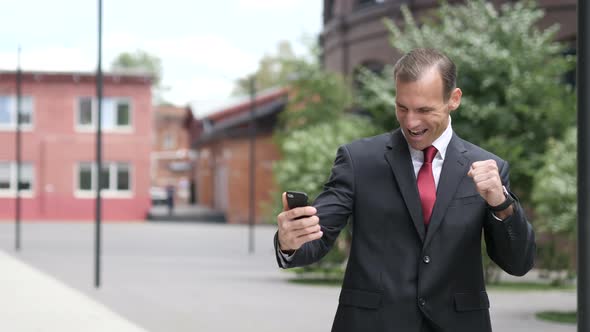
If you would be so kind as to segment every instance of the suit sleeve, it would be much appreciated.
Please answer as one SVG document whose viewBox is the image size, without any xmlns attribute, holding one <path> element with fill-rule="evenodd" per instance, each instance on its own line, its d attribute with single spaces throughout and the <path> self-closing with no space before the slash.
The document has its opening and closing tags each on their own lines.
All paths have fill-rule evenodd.
<svg viewBox="0 0 590 332">
<path fill-rule="evenodd" d="M 313 204 L 316 208 L 318 212 L 317 214 L 323 235 L 321 239 L 316 240 L 306 243 L 300 248 L 287 260 L 281 257 L 277 247 L 278 243 L 276 233 L 274 241 L 276 255 L 278 265 L 282 268 L 288 268 L 308 265 L 318 261 L 327 254 L 333 245 L 341 230 L 346 226 L 348 219 L 352 212 L 354 197 L 354 173 L 352 161 L 348 150 L 345 145 L 338 150 L 334 164 L 328 181 L 324 186 L 323 190 Z"/>
<path fill-rule="evenodd" d="M 497 221 L 489 210 L 484 226 L 485 239 L 487 252 L 489 256 L 498 266 L 511 275 L 521 276 L 527 273 L 533 267 L 536 249 L 535 238 L 533 228 L 526 218 L 524 211 L 518 199 L 509 189 L 509 167 L 507 162 L 502 162 L 500 170 L 500 174 L 503 184 L 508 190 L 515 200 L 513 207 L 514 211 L 512 215 L 503 221 Z"/>
</svg>

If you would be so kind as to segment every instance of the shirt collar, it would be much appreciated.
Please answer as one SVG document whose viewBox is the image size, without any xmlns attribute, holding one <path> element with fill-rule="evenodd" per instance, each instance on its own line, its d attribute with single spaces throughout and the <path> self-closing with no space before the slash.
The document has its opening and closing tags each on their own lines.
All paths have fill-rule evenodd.
<svg viewBox="0 0 590 332">
<path fill-rule="evenodd" d="M 445 159 L 447 149 L 451 139 L 452 139 L 452 131 L 451 118 L 449 115 L 449 124 L 445 130 L 432 144 L 437 150 L 438 152 L 434 158 L 439 158 L 443 160 Z M 408 144 L 409 151 L 413 160 L 418 160 L 423 161 L 424 157 L 424 153 L 420 150 L 417 150 L 413 148 Z M 405 136 L 403 129 L 401 133 Z"/>
</svg>

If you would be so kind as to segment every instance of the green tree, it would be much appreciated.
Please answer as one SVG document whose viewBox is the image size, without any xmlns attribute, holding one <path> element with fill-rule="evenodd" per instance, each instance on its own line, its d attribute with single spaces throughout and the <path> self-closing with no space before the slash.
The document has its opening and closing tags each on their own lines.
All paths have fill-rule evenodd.
<svg viewBox="0 0 590 332">
<path fill-rule="evenodd" d="M 565 131 L 575 120 L 575 97 L 572 87 L 563 82 L 564 75 L 573 68 L 575 59 L 571 56 L 563 56 L 565 45 L 554 41 L 558 27 L 554 26 L 544 30 L 538 29 L 537 24 L 544 14 L 532 1 L 503 4 L 498 11 L 489 1 L 475 0 L 457 5 L 443 4 L 418 24 L 407 8 L 403 8 L 403 23 L 401 28 L 392 21 L 385 21 L 391 32 L 391 45 L 402 54 L 416 47 L 430 47 L 443 50 L 456 64 L 459 72 L 458 85 L 463 90 L 463 99 L 461 108 L 453 114 L 453 129 L 461 136 L 495 153 L 511 162 L 511 173 L 512 187 L 526 201 L 530 196 L 535 171 L 542 166 L 546 140 L 552 137 L 559 139 Z M 360 77 L 365 86 L 358 101 L 378 119 L 377 123 L 388 129 L 395 123 L 393 114 L 395 94 L 391 72 L 384 78 L 376 77 L 365 71 Z"/>
<path fill-rule="evenodd" d="M 319 62 L 300 59 L 290 63 L 295 72 L 290 83 L 290 91 L 289 102 L 287 111 L 281 114 L 281 119 L 280 128 L 287 131 L 294 130 L 319 123 L 330 122 L 338 118 L 350 107 L 352 100 L 349 85 L 341 75 L 322 70 Z"/>
<path fill-rule="evenodd" d="M 374 135 L 378 130 L 369 119 L 348 113 L 351 103 L 349 85 L 339 74 L 327 72 L 322 69 L 317 57 L 310 58 L 294 58 L 285 62 L 291 73 L 289 81 L 289 100 L 286 110 L 281 113 L 274 137 L 283 158 L 275 163 L 273 170 L 277 191 L 271 195 L 276 199 L 270 210 L 273 222 L 282 208 L 281 193 L 289 190 L 306 191 L 312 202 L 321 191 L 329 175 L 339 146 L 359 138 Z M 319 262 L 302 270 L 306 272 L 315 271 L 325 274 L 335 270 L 341 276 L 343 263 L 348 255 L 350 236 L 349 232 L 345 230 L 338 239 L 333 249 Z M 312 54 L 317 54 L 317 48 L 312 48 Z"/>
<path fill-rule="evenodd" d="M 577 161 L 576 157 L 577 145 L 577 133 L 576 128 L 572 127 L 566 133 L 562 140 L 551 139 L 548 144 L 548 149 L 543 159 L 543 165 L 536 173 L 532 198 L 536 212 L 535 225 L 537 230 L 547 235 L 545 242 L 539 249 L 538 254 L 540 266 L 546 270 L 559 272 L 568 271 L 567 275 L 557 273 L 553 277 L 553 283 L 558 284 L 574 273 L 573 262 L 571 257 L 576 248 L 572 244 L 576 242 L 577 224 Z"/>
<path fill-rule="evenodd" d="M 306 191 L 312 202 L 322 190 L 323 185 L 328 179 L 339 146 L 359 138 L 376 134 L 377 130 L 368 119 L 353 115 L 343 115 L 328 121 L 322 122 L 292 130 L 282 137 L 280 147 L 283 157 L 274 166 L 275 179 L 278 189 L 273 195 L 276 199 L 273 212 L 273 216 L 279 213 L 282 206 L 280 201 L 281 193 L 288 190 Z M 347 257 L 351 238 L 347 227 L 340 235 L 331 251 L 319 262 L 296 271 L 307 273 L 320 273 L 320 277 L 338 278 L 342 275 L 345 261 Z"/>
<path fill-rule="evenodd" d="M 289 41 L 281 41 L 277 47 L 277 54 L 266 55 L 260 60 L 258 69 L 254 74 L 257 89 L 262 90 L 278 86 L 282 86 L 288 83 L 291 78 L 292 74 L 296 71 L 294 67 L 294 63 L 297 59 Z M 248 95 L 250 88 L 250 84 L 249 82 L 252 75 L 249 75 L 236 81 L 236 85 L 232 93 L 234 95 Z"/>
<path fill-rule="evenodd" d="M 535 207 L 536 219 L 535 227 L 540 231 L 555 234 L 566 235 L 573 240 L 576 233 L 577 225 L 577 161 L 576 157 L 577 145 L 577 132 L 575 128 L 570 128 L 562 140 L 551 139 L 548 143 L 548 149 L 543 158 L 543 165 L 537 172 L 535 176 L 535 183 L 532 198 Z"/>
<path fill-rule="evenodd" d="M 281 151 L 284 159 L 277 161 L 274 167 L 275 178 L 280 191 L 295 190 L 305 191 L 309 195 L 310 199 L 314 199 L 322 191 L 323 185 L 328 179 L 332 165 L 334 161 L 338 147 L 359 138 L 375 135 L 377 130 L 368 119 L 353 115 L 344 115 L 329 122 L 323 122 L 303 128 L 293 130 L 281 138 Z"/>
<path fill-rule="evenodd" d="M 155 102 L 160 104 L 165 103 L 162 98 L 162 94 L 166 89 L 161 84 L 163 72 L 162 66 L 160 58 L 145 51 L 141 50 L 136 50 L 134 53 L 124 52 L 118 55 L 111 63 L 111 69 L 113 72 L 128 73 L 147 73 L 153 76 L 153 81 L 152 85 L 154 94 L 153 98 Z"/>
</svg>

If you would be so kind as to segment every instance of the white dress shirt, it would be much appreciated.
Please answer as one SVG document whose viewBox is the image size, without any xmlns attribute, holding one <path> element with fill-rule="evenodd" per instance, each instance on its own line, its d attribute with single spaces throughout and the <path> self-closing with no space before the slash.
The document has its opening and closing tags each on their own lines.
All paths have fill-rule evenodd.
<svg viewBox="0 0 590 332">
<path fill-rule="evenodd" d="M 436 188 L 438 188 L 438 185 L 443 164 L 447 149 L 453 134 L 452 129 L 450 115 L 449 117 L 449 124 L 445 130 L 432 144 L 438 151 L 433 160 L 432 167 L 433 174 Z M 424 155 L 423 151 L 414 149 L 408 144 L 409 149 L 416 177 L 417 178 L 420 169 L 423 164 L 424 160 Z M 402 132 L 405 138 L 404 130 Z"/>
</svg>

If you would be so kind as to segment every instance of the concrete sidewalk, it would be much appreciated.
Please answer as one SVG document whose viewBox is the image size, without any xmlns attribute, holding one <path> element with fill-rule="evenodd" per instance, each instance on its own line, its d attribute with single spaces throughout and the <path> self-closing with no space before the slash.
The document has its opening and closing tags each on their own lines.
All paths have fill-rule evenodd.
<svg viewBox="0 0 590 332">
<path fill-rule="evenodd" d="M 23 223 L 22 251 L 13 254 L 13 225 L 0 223 L 0 331 L 19 332 L 121 331 L 180 332 L 223 332 L 230 331 L 253 332 L 320 332 L 329 331 L 338 302 L 339 287 L 299 285 L 288 282 L 293 274 L 277 269 L 272 241 L 276 226 L 257 226 L 255 232 L 255 253 L 247 253 L 248 226 L 210 223 L 164 223 L 129 223 L 105 224 L 104 229 L 101 289 L 93 288 L 93 225 L 89 223 Z M 494 331 L 505 332 L 575 332 L 576 326 L 536 320 L 535 312 L 546 310 L 574 310 L 576 306 L 576 291 L 522 292 L 489 290 Z"/>
<path fill-rule="evenodd" d="M 0 299 L 0 318 L 3 331 L 24 332 L 56 331 L 63 332 L 123 331 L 128 332 L 144 332 L 147 331 L 133 324 L 92 299 L 58 281 L 52 277 L 33 268 L 0 251 Z"/>
</svg>

